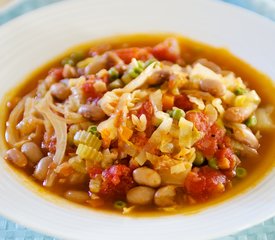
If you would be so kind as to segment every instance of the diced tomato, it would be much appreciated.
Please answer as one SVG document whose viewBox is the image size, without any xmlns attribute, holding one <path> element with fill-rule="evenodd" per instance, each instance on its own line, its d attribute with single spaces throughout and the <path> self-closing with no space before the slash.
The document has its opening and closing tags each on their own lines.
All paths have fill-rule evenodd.
<svg viewBox="0 0 275 240">
<path fill-rule="evenodd" d="M 150 121 L 152 118 L 154 114 L 154 109 L 152 103 L 149 101 L 147 101 L 143 103 L 141 107 L 138 111 L 137 116 L 140 117 L 143 113 L 146 117 L 147 121 Z"/>
<path fill-rule="evenodd" d="M 208 131 L 210 126 L 208 116 L 201 112 L 187 112 L 186 115 L 186 119 L 189 121 L 193 122 L 193 123 L 197 129 L 198 130 L 205 133 L 206 132 Z"/>
<path fill-rule="evenodd" d="M 187 176 L 184 183 L 185 191 L 186 189 L 187 194 L 198 201 L 204 201 L 208 199 L 213 195 L 221 193 L 225 191 L 225 187 L 227 183 L 227 179 L 226 176 L 219 171 L 211 168 L 207 166 L 205 166 L 201 168 L 194 168 Z"/>
<path fill-rule="evenodd" d="M 137 60 L 141 60 L 145 61 L 149 59 L 151 56 L 150 52 L 148 51 L 151 49 L 147 48 L 141 48 L 133 47 L 131 48 L 124 48 L 115 50 L 116 54 L 127 64 L 128 64 L 131 62 L 132 58 L 136 58 Z"/>
<path fill-rule="evenodd" d="M 174 106 L 184 110 L 184 111 L 188 111 L 193 109 L 193 105 L 188 98 L 186 94 L 183 94 L 175 96 Z"/>
<path fill-rule="evenodd" d="M 88 80 L 82 85 L 82 89 L 85 95 L 89 100 L 90 101 L 101 97 L 102 93 L 100 93 L 96 92 L 96 91 L 93 85 L 94 83 L 94 81 L 92 80 Z"/>
<path fill-rule="evenodd" d="M 224 149 L 219 149 L 216 153 L 215 155 L 217 160 L 218 166 L 225 160 L 223 159 L 227 159 L 229 162 L 229 167 L 224 169 L 233 169 L 235 166 L 236 161 L 235 160 L 235 156 L 232 150 L 233 149 L 227 148 L 222 148 Z"/>
<path fill-rule="evenodd" d="M 209 128 L 204 129 L 206 125 L 198 125 L 201 129 L 202 130 L 207 131 L 204 137 L 195 144 L 196 148 L 202 152 L 205 156 L 210 157 L 214 156 L 220 145 L 223 141 L 225 133 L 225 130 L 221 128 L 220 128 L 215 124 L 214 124 Z M 197 128 L 198 128 L 195 123 L 194 123 Z M 204 128 L 200 127 L 203 126 Z"/>
<path fill-rule="evenodd" d="M 139 117 L 143 114 L 146 116 L 147 122 L 146 128 L 145 132 L 147 137 L 150 137 L 154 131 L 155 130 L 155 126 L 152 123 L 152 119 L 154 115 L 154 109 L 152 103 L 149 101 L 145 101 L 147 102 L 144 102 L 139 110 L 138 109 L 137 116 Z"/>
<path fill-rule="evenodd" d="M 60 68 L 54 68 L 49 71 L 49 75 L 53 76 L 56 80 L 60 80 L 63 79 L 63 67 L 58 67 Z"/>
<path fill-rule="evenodd" d="M 114 165 L 107 169 L 102 172 L 102 179 L 103 179 L 100 190 L 99 195 L 100 196 L 111 199 L 124 199 L 128 190 L 134 186 L 134 182 L 132 176 L 132 172 L 130 168 L 125 165 L 121 164 L 117 164 L 119 165 Z"/>
<path fill-rule="evenodd" d="M 102 173 L 103 169 L 99 167 L 92 167 L 88 170 L 90 177 L 91 178 L 95 178 L 97 175 Z"/>
<path fill-rule="evenodd" d="M 176 62 L 180 57 L 180 48 L 177 40 L 173 38 L 170 38 L 157 45 L 153 48 L 152 53 L 158 60 L 167 60 L 172 62 Z"/>
<path fill-rule="evenodd" d="M 217 139 L 213 138 L 207 134 L 202 139 L 195 143 L 195 147 L 200 151 L 202 152 L 204 156 L 209 157 L 215 156 L 214 155 L 215 153 L 218 149 Z"/>
<path fill-rule="evenodd" d="M 209 133 L 211 136 L 212 137 L 216 139 L 217 139 L 218 144 L 221 144 L 223 141 L 226 131 L 225 129 L 220 127 L 216 124 L 213 124 L 210 129 Z"/>
</svg>

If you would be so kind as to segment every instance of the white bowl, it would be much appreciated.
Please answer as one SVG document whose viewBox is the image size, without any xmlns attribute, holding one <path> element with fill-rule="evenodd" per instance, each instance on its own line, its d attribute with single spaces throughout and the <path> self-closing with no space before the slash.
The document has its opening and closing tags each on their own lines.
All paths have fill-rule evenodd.
<svg viewBox="0 0 275 240">
<path fill-rule="evenodd" d="M 250 12 L 217 1 L 195 0 L 179 0 L 155 1 L 141 0 L 137 1 L 109 0 L 66 1 L 46 7 L 14 20 L 0 28 L 0 96 L 23 79 L 25 75 L 63 51 L 73 45 L 103 36 L 124 33 L 147 32 L 175 32 L 213 45 L 227 47 L 234 53 L 275 79 L 275 70 L 274 66 L 275 54 L 275 24 Z M 29 181 L 21 175 L 15 174 L 0 158 L 0 214 L 28 227 L 47 234 L 67 239 L 134 239 L 198 239 L 207 239 L 221 236 L 238 231 L 267 219 L 275 214 L 275 171 L 271 172 L 260 184 L 245 193 L 223 203 L 196 214 L 184 216 L 180 215 L 156 218 L 132 218 L 107 214 L 90 210 L 73 205 L 63 200 L 46 195 L 37 194 L 38 188 L 34 191 L 28 187 Z"/>
</svg>

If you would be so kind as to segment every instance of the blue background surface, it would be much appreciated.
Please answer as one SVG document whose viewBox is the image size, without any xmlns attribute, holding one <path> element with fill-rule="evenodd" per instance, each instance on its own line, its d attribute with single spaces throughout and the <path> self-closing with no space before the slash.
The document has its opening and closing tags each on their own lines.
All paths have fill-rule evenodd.
<svg viewBox="0 0 275 240">
<path fill-rule="evenodd" d="M 34 232 L 31 230 L 16 224 L 0 216 L 0 240 L 55 240 L 55 238 L 49 237 L 39 233 Z M 219 240 L 275 240 L 275 217 L 271 219 L 251 228 L 234 235 L 229 236 L 218 239 Z M 0 25 L 3 24 L 16 17 L 32 10 L 62 0 L 20 0 L 17 4 L 3 12 L 0 12 Z M 231 3 L 248 9 L 258 13 L 270 19 L 275 21 L 275 0 L 222 0 L 225 2 Z"/>
</svg>

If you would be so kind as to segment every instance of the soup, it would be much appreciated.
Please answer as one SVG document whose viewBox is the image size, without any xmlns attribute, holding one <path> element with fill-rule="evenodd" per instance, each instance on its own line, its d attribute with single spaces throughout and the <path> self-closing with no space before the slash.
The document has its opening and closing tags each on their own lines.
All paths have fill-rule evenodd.
<svg viewBox="0 0 275 240">
<path fill-rule="evenodd" d="M 257 171 L 262 175 L 272 167 L 271 159 L 267 157 L 270 153 L 266 143 L 274 138 L 273 111 L 274 100 L 272 96 L 273 87 L 266 77 L 231 55 L 226 50 L 218 49 L 188 40 L 179 36 L 157 35 L 141 35 L 101 40 L 75 48 L 34 75 L 21 87 L 13 92 L 13 97 L 6 103 L 9 113 L 6 120 L 5 140 L 9 146 L 5 154 L 6 161 L 25 172 L 40 185 L 69 200 L 97 209 L 109 209 L 122 213 L 145 212 L 180 212 L 190 206 L 202 206 L 206 203 L 222 200 L 222 196 L 235 195 L 234 189 L 239 189 L 243 182 L 255 182 Z"/>
</svg>

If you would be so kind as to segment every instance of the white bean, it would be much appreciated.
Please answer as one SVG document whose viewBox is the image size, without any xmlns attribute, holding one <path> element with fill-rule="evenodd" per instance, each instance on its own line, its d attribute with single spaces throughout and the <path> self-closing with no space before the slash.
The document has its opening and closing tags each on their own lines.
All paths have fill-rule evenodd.
<svg viewBox="0 0 275 240">
<path fill-rule="evenodd" d="M 107 57 L 106 52 L 105 54 L 96 56 L 94 56 L 91 62 L 85 68 L 85 74 L 89 75 L 91 74 L 95 74 L 102 69 L 106 68 L 107 62 Z"/>
<path fill-rule="evenodd" d="M 198 59 L 195 63 L 199 63 L 210 69 L 216 73 L 220 74 L 222 71 L 220 67 L 216 64 L 215 63 L 203 58 L 202 59 Z"/>
<path fill-rule="evenodd" d="M 79 203 L 85 203 L 86 201 L 90 199 L 90 198 L 87 192 L 74 190 L 68 190 L 67 192 L 66 190 L 64 197 L 65 195 L 65 198 L 71 201 Z"/>
<path fill-rule="evenodd" d="M 6 160 L 11 162 L 17 166 L 23 168 L 21 167 L 25 167 L 28 163 L 28 161 L 26 157 L 23 153 L 18 150 L 14 148 L 12 149 L 10 149 L 6 152 L 5 159 Z"/>
<path fill-rule="evenodd" d="M 148 205 L 152 203 L 153 201 L 155 190 L 151 188 L 143 186 L 139 186 L 131 189 L 127 192 L 127 201 L 132 204 L 137 205 Z"/>
<path fill-rule="evenodd" d="M 37 179 L 41 181 L 45 180 L 46 179 L 49 165 L 52 163 L 52 159 L 49 157 L 45 157 L 41 159 L 38 163 L 35 169 L 33 176 Z"/>
<path fill-rule="evenodd" d="M 21 152 L 25 154 L 25 155 L 31 163 L 37 163 L 43 156 L 43 155 L 39 147 L 33 142 L 25 142 L 21 147 Z"/>
<path fill-rule="evenodd" d="M 236 107 L 231 107 L 227 109 L 224 114 L 224 119 L 230 122 L 240 123 L 247 119 L 251 114 L 252 113 L 248 108 Z"/>
<path fill-rule="evenodd" d="M 233 133 L 233 137 L 238 141 L 248 146 L 256 149 L 259 147 L 259 143 L 258 140 L 251 130 L 244 124 L 234 124 L 233 126 L 232 124 Z"/>
<path fill-rule="evenodd" d="M 203 91 L 208 92 L 212 95 L 218 97 L 220 97 L 224 95 L 226 91 L 226 89 L 222 82 L 218 81 L 219 80 L 209 79 L 205 79 L 200 81 L 200 89 Z"/>
<path fill-rule="evenodd" d="M 135 169 L 133 172 L 133 177 L 136 183 L 140 184 L 138 185 L 143 185 L 151 187 L 156 187 L 160 186 L 161 182 L 161 178 L 159 174 L 155 171 L 154 170 L 147 167 L 142 167 Z"/>
<path fill-rule="evenodd" d="M 166 207 L 171 206 L 176 204 L 175 197 L 176 199 L 176 186 L 171 185 L 167 185 L 169 186 L 166 186 L 159 188 L 156 192 L 154 196 L 154 203 L 158 206 L 162 207 Z"/>
</svg>

